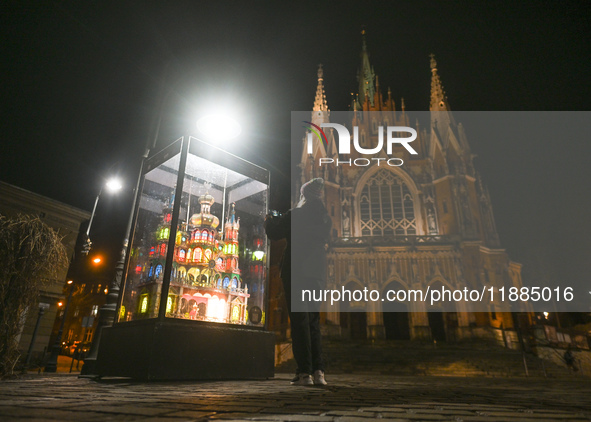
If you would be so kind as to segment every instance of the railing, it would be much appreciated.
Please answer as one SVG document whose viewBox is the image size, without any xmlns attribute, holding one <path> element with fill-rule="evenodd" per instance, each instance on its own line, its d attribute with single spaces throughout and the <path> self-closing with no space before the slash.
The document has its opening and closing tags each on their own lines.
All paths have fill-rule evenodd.
<svg viewBox="0 0 591 422">
<path fill-rule="evenodd" d="M 368 247 L 377 246 L 413 245 L 422 244 L 449 244 L 460 241 L 459 236 L 449 235 L 394 235 L 392 236 L 374 236 L 352 237 L 344 238 L 346 237 L 337 238 L 331 242 L 331 247 L 356 246 Z"/>
</svg>

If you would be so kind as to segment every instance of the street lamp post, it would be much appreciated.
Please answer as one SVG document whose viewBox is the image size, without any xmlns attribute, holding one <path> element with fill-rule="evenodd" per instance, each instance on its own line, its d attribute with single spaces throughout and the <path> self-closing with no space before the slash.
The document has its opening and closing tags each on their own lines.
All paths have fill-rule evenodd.
<svg viewBox="0 0 591 422">
<path fill-rule="evenodd" d="M 119 259 L 116 264 L 115 275 L 109 288 L 105 304 L 99 310 L 98 322 L 94 333 L 90 350 L 85 358 L 81 371 L 81 377 L 94 377 L 96 370 L 96 364 L 102 331 L 103 327 L 108 327 L 113 325 L 116 315 L 116 311 L 121 283 L 126 261 L 126 256 L 128 244 L 128 236 L 132 226 L 137 195 L 134 195 L 134 201 L 132 206 Z M 142 158 L 140 169 L 135 191 L 137 192 L 141 179 L 143 164 L 148 154 L 147 150 L 145 154 Z"/>
<path fill-rule="evenodd" d="M 61 346 L 61 339 L 70 301 L 74 290 L 74 285 L 73 280 L 69 280 L 67 284 L 71 285 L 70 292 L 65 306 L 63 315 L 55 342 L 54 343 L 51 350 L 51 354 L 45 368 L 45 372 L 57 372 L 57 362 Z M 90 251 L 92 243 L 89 236 L 92 224 L 96 211 L 99 200 L 103 190 L 102 186 L 94 202 L 93 209 L 86 232 L 86 240 L 81 252 L 82 255 L 87 255 Z M 109 192 L 113 193 L 119 191 L 122 187 L 121 182 L 115 178 L 111 178 L 106 182 L 105 186 Z M 74 258 L 72 264 L 76 266 L 74 275 L 79 276 L 79 271 L 76 253 L 74 253 Z"/>
<path fill-rule="evenodd" d="M 103 188 L 101 188 L 95 199 L 93 209 L 86 232 L 86 238 L 84 246 L 83 244 L 82 254 L 86 255 L 90 252 L 92 243 L 89 236 L 91 228 L 96 211 L 100 196 L 102 194 Z M 119 191 L 122 187 L 121 183 L 117 178 L 113 178 L 108 180 L 105 186 L 109 192 L 113 193 Z"/>
</svg>

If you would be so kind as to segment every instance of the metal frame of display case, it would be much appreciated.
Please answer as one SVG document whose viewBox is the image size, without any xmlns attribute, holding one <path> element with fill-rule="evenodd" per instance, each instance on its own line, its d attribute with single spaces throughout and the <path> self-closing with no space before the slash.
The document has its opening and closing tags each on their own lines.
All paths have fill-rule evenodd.
<svg viewBox="0 0 591 422">
<path fill-rule="evenodd" d="M 265 215 L 268 205 L 270 176 L 269 171 L 191 136 L 180 138 L 146 161 L 138 191 L 123 278 L 117 309 L 117 319 L 125 292 L 129 263 L 140 206 L 146 174 L 179 153 L 180 158 L 165 265 L 157 317 L 130 321 L 118 321 L 112 326 L 103 329 L 97 360 L 97 372 L 99 377 L 111 376 L 126 377 L 143 380 L 236 379 L 256 379 L 274 377 L 274 361 L 275 335 L 267 331 L 268 317 L 262 326 L 255 326 L 172 318 L 166 316 L 167 297 L 169 293 L 176 235 L 178 227 L 186 165 L 189 153 L 266 185 L 266 198 Z M 265 253 L 264 308 L 268 315 L 269 292 L 268 285 L 269 247 L 267 242 Z"/>
</svg>

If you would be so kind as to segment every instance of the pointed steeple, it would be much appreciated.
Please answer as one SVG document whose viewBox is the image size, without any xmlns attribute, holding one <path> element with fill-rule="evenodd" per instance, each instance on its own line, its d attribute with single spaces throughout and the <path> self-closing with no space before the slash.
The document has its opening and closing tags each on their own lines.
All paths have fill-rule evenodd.
<svg viewBox="0 0 591 422">
<path fill-rule="evenodd" d="M 323 81 L 323 69 L 322 64 L 320 64 L 317 73 L 318 81 L 314 104 L 313 109 L 311 116 L 311 120 L 314 124 L 318 125 L 329 122 L 330 111 L 328 108 Z"/>
<path fill-rule="evenodd" d="M 366 94 L 369 99 L 372 106 L 374 105 L 375 85 L 375 74 L 373 68 L 370 64 L 369 59 L 369 55 L 367 48 L 365 34 L 365 30 L 362 30 L 362 41 L 361 64 L 357 77 L 359 84 L 359 94 L 361 98 L 365 98 Z"/>
<path fill-rule="evenodd" d="M 430 65 L 432 74 L 431 81 L 431 92 L 430 107 L 430 111 L 450 111 L 449 105 L 442 85 L 441 80 L 437 72 L 437 63 L 433 54 L 430 54 Z"/>
<path fill-rule="evenodd" d="M 328 111 L 328 109 L 325 92 L 323 82 L 323 69 L 322 64 L 319 64 L 317 75 L 318 77 L 318 81 L 315 99 L 313 109 L 313 111 Z"/>
</svg>

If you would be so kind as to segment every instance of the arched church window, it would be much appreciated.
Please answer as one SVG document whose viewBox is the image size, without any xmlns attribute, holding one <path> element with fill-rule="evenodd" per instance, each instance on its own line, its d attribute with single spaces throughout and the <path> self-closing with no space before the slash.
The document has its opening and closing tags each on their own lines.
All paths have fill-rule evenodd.
<svg viewBox="0 0 591 422">
<path fill-rule="evenodd" d="M 162 272 L 163 266 L 160 264 L 158 264 L 155 269 L 155 277 L 158 278 Z"/>
<path fill-rule="evenodd" d="M 208 250 L 205 250 L 204 255 L 205 253 L 205 259 L 207 262 L 211 259 L 212 251 L 210 249 L 206 249 Z"/>
<path fill-rule="evenodd" d="M 201 237 L 201 241 L 206 242 L 208 238 L 208 234 L 206 230 L 204 229 L 202 232 Z"/>
<path fill-rule="evenodd" d="M 184 249 L 179 249 L 178 255 L 179 259 L 180 260 L 184 261 L 186 256 L 186 253 Z"/>
<path fill-rule="evenodd" d="M 166 244 L 164 243 L 163 242 L 160 246 L 160 254 L 161 256 L 165 256 L 166 254 Z"/>
<path fill-rule="evenodd" d="M 417 235 L 413 198 L 410 191 L 403 180 L 394 173 L 386 169 L 381 169 L 368 180 L 361 193 L 360 200 L 360 209 L 361 231 L 363 236 Z"/>
<path fill-rule="evenodd" d="M 227 288 L 229 285 L 230 281 L 229 277 L 226 276 L 223 281 L 223 288 Z"/>
</svg>

